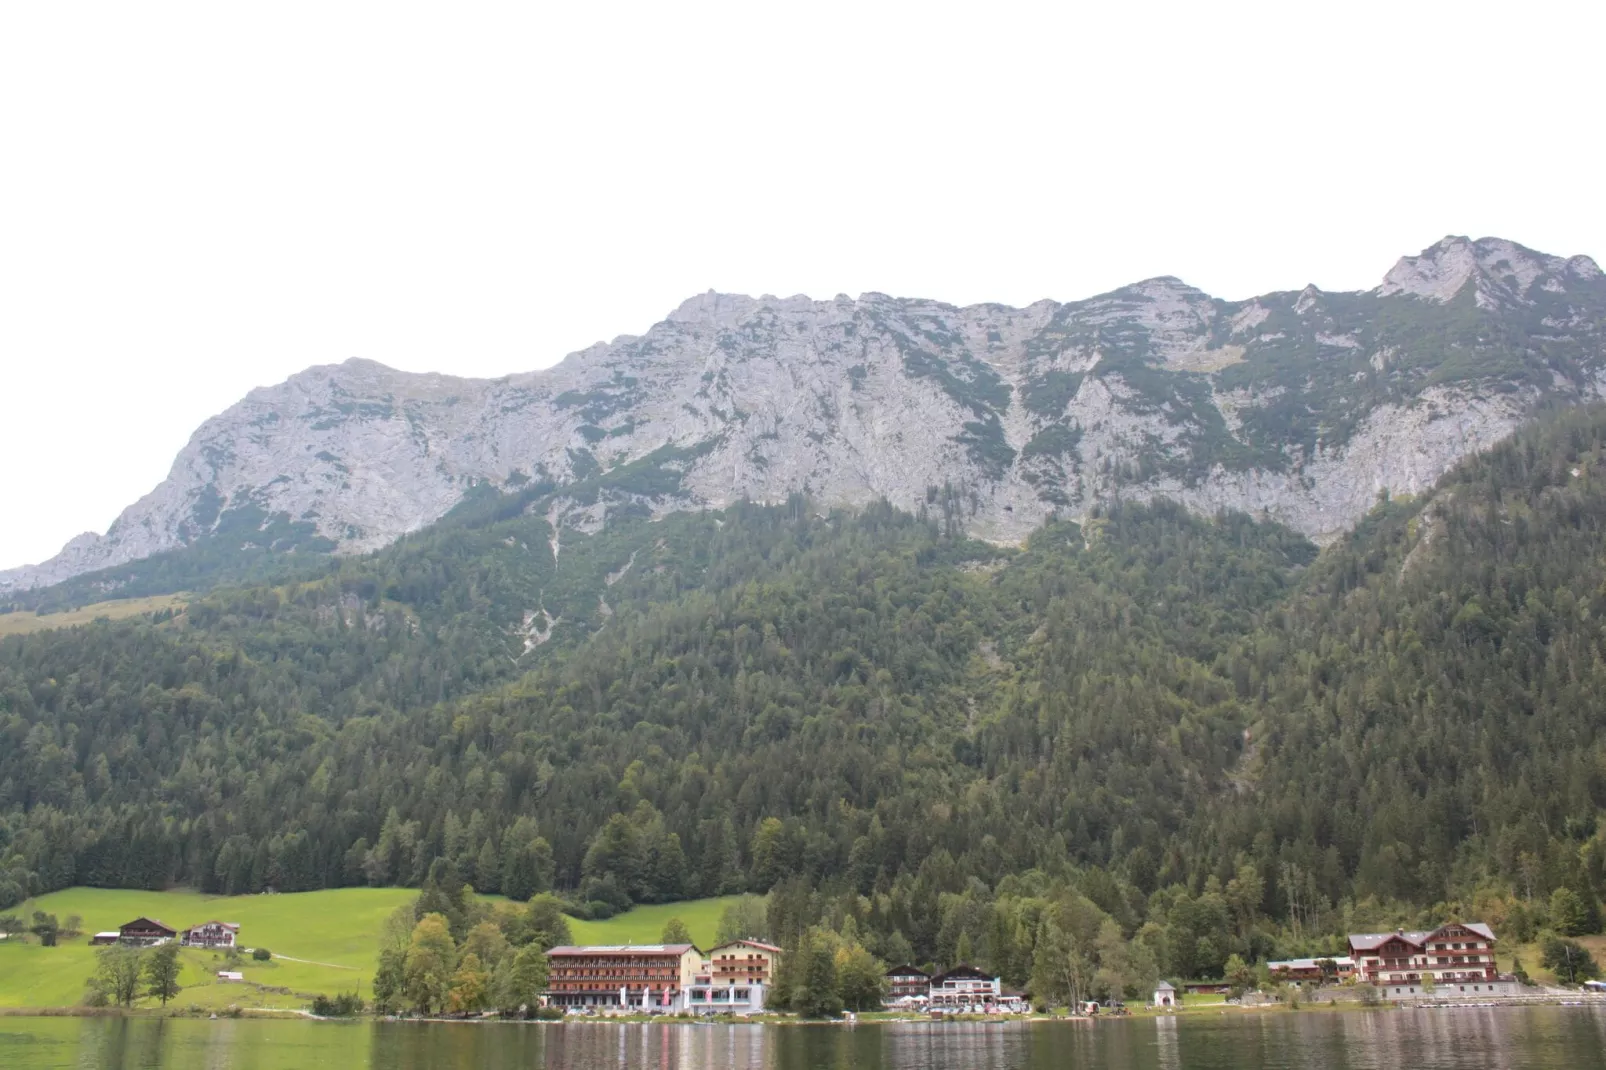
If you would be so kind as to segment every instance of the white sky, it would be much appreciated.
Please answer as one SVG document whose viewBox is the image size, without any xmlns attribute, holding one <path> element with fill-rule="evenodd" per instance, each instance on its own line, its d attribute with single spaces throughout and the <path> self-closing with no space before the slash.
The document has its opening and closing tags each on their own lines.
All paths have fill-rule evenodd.
<svg viewBox="0 0 1606 1070">
<path fill-rule="evenodd" d="M 488 376 L 543 367 L 594 341 L 640 331 L 701 290 L 829 296 L 870 290 L 962 302 L 1079 298 L 1162 273 L 1231 299 L 1312 282 L 1330 290 L 1373 287 L 1396 258 L 1452 233 L 1503 236 L 1551 253 L 1606 256 L 1600 69 L 1606 3 L 988 3 L 626 4 L 82 3 L 64 0 L 0 6 L 0 443 L 0 567 L 44 559 L 75 533 L 104 526 L 161 479 L 194 427 L 247 392 L 308 366 L 362 355 L 401 368 Z"/>
</svg>

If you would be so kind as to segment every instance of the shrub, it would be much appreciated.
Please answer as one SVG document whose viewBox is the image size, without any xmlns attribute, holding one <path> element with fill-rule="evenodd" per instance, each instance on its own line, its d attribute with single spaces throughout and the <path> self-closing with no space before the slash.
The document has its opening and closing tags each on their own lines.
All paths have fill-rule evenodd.
<svg viewBox="0 0 1606 1070">
<path fill-rule="evenodd" d="M 1599 967 L 1590 952 L 1575 940 L 1549 936 L 1543 941 L 1541 963 L 1543 967 L 1553 970 L 1558 980 L 1563 984 L 1574 985 L 1599 976 Z"/>
<path fill-rule="evenodd" d="M 272 954 L 269 949 L 259 947 L 252 950 L 252 958 L 258 962 L 267 962 L 271 960 Z"/>
<path fill-rule="evenodd" d="M 320 994 L 314 997 L 310 1009 L 313 1014 L 322 1017 L 353 1017 L 361 1014 L 365 1008 L 363 1002 L 357 992 L 350 992 L 331 997 Z"/>
</svg>

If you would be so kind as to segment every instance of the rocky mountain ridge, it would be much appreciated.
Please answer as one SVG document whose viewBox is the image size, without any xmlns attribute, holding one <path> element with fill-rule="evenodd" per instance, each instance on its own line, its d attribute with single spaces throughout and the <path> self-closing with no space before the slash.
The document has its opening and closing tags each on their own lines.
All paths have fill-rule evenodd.
<svg viewBox="0 0 1606 1070">
<path fill-rule="evenodd" d="M 161 485 L 126 510 L 104 535 L 82 534 L 48 562 L 0 573 L 0 589 L 25 590 L 194 544 L 227 530 L 276 549 L 369 551 L 441 518 L 473 486 L 554 488 L 546 508 L 555 527 L 595 528 L 616 508 L 662 513 L 807 492 L 825 503 L 859 504 L 883 497 L 907 509 L 938 500 L 957 502 L 973 535 L 1017 542 L 1051 514 L 1080 516 L 1102 501 L 1170 496 L 1197 510 L 1236 509 L 1279 520 L 1319 540 L 1347 529 L 1385 492 L 1419 492 L 1462 457 L 1505 438 L 1537 404 L 1599 398 L 1606 382 L 1606 277 L 1589 257 L 1555 258 L 1500 239 L 1450 238 L 1398 262 L 1375 291 L 1328 294 L 1313 287 L 1227 303 L 1169 277 L 1152 279 L 1080 302 L 960 306 L 876 294 L 821 300 L 707 294 L 692 298 L 644 334 L 586 348 L 546 371 L 485 380 L 402 373 L 365 359 L 312 368 L 248 396 L 198 429 Z"/>
</svg>

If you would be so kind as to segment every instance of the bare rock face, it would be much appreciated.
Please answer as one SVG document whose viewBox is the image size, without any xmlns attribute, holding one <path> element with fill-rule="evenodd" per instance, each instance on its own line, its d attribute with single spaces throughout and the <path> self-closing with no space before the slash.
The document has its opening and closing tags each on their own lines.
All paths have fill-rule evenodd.
<svg viewBox="0 0 1606 1070">
<path fill-rule="evenodd" d="M 226 529 L 277 547 L 286 539 L 351 553 L 372 550 L 441 518 L 474 484 L 590 488 L 551 507 L 558 525 L 594 530 L 620 502 L 660 513 L 807 493 L 823 503 L 861 504 L 884 497 L 903 508 L 957 502 L 968 531 L 996 541 L 1019 541 L 1051 514 L 1081 516 L 1102 501 L 1170 496 L 1200 510 L 1242 509 L 1325 540 L 1348 528 L 1383 494 L 1422 491 L 1458 460 L 1507 436 L 1541 399 L 1595 399 L 1606 376 L 1606 278 L 1588 257 L 1554 258 L 1499 239 L 1449 238 L 1396 264 L 1378 289 L 1364 293 L 1282 292 L 1233 304 L 1164 277 L 1072 304 L 960 307 L 875 294 L 822 300 L 706 294 L 690 299 L 645 334 L 575 352 L 551 370 L 488 381 L 403 373 L 366 360 L 313 368 L 256 392 L 199 427 L 162 484 L 123 513 L 104 536 L 83 534 L 47 563 L 0 573 L 0 589 L 31 588 L 189 545 Z"/>
</svg>

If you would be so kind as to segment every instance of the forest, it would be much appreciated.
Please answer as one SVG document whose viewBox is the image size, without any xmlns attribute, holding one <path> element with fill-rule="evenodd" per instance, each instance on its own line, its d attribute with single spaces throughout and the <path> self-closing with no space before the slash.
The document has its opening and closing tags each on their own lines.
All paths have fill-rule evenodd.
<svg viewBox="0 0 1606 1070">
<path fill-rule="evenodd" d="M 1597 698 L 1606 688 L 1606 409 L 1559 412 L 1453 471 L 1428 495 L 1380 499 L 1356 530 L 1323 549 L 1284 527 L 1238 515 L 1198 517 L 1167 501 L 1113 503 L 1081 521 L 1055 520 L 1014 549 L 966 538 L 964 488 L 934 487 L 917 515 L 882 505 L 828 512 L 807 499 L 653 520 L 625 512 L 595 534 L 548 527 L 545 511 L 479 494 L 439 524 L 372 555 L 210 590 L 176 612 L 0 639 L 0 910 L 36 893 L 77 884 L 240 892 L 436 882 L 524 901 L 551 893 L 575 916 L 604 917 L 637 903 L 744 892 L 768 894 L 767 936 L 865 949 L 887 962 L 978 962 L 1023 985 L 1039 960 L 1083 963 L 1063 986 L 1209 975 L 1278 955 L 1334 952 L 1344 931 L 1464 916 L 1514 931 L 1598 932 L 1606 872 L 1606 744 Z M 1077 954 L 1037 956 L 1045 939 Z"/>
</svg>

